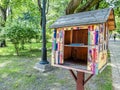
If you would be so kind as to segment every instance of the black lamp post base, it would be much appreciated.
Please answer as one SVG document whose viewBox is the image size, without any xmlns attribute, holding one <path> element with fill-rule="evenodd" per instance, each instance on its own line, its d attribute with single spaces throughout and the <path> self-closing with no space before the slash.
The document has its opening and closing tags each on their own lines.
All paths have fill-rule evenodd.
<svg viewBox="0 0 120 90">
<path fill-rule="evenodd" d="M 46 60 L 42 60 L 38 63 L 41 64 L 48 64 L 50 63 Z"/>
</svg>

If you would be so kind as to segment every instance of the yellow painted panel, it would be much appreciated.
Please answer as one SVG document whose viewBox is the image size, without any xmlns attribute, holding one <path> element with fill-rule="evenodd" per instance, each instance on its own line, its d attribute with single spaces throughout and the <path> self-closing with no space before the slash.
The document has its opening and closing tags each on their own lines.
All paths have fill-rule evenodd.
<svg viewBox="0 0 120 90">
<path fill-rule="evenodd" d="M 98 69 L 100 69 L 106 64 L 107 60 L 107 50 L 104 51 L 99 53 L 99 60 L 98 64 L 99 62 Z"/>
<path fill-rule="evenodd" d="M 55 61 L 55 51 L 52 51 L 51 63 L 51 65 L 54 65 Z"/>
<path fill-rule="evenodd" d="M 88 26 L 79 26 L 81 30 L 82 29 L 88 29 Z"/>
</svg>

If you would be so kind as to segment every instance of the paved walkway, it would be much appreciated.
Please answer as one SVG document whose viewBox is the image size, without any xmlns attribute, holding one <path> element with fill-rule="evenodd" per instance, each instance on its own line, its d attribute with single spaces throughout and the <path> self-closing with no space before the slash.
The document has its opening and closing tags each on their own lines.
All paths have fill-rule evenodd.
<svg viewBox="0 0 120 90">
<path fill-rule="evenodd" d="M 112 70 L 112 74 L 113 86 L 113 90 L 120 90 L 120 40 L 116 40 L 114 43 L 114 40 L 110 40 L 109 45 L 109 47 L 111 55 L 111 60 Z"/>
</svg>

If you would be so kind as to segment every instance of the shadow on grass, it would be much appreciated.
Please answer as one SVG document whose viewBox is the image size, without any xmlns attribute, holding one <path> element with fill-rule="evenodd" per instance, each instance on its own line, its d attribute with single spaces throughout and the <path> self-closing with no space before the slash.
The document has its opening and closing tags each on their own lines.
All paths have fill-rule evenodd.
<svg viewBox="0 0 120 90">
<path fill-rule="evenodd" d="M 40 57 L 42 52 L 41 51 L 42 43 L 32 43 L 31 45 L 27 44 L 25 44 L 25 48 L 23 51 L 20 47 L 19 52 L 19 56 L 17 56 L 16 52 L 15 51 L 14 45 L 9 42 L 8 41 L 8 46 L 3 48 L 0 48 L 0 57 L 6 57 L 7 55 L 7 57 L 11 56 L 19 57 Z M 51 46 L 52 48 L 51 43 L 47 43 L 47 52 L 48 56 L 51 50 Z"/>
<path fill-rule="evenodd" d="M 19 51 L 20 56 L 19 54 L 18 56 L 14 53 L 8 53 L 0 55 L 0 57 L 9 57 L 13 56 L 18 57 L 41 57 L 41 53 L 42 53 L 40 49 L 37 49 L 27 50 L 28 49 Z M 50 49 L 48 50 L 47 51 L 48 56 L 50 56 L 51 49 L 50 51 Z"/>
</svg>

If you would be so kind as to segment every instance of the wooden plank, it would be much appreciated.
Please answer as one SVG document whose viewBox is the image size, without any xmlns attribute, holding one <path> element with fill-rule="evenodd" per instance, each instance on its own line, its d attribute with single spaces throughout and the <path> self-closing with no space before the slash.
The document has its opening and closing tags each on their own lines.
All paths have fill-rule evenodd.
<svg viewBox="0 0 120 90">
<path fill-rule="evenodd" d="M 77 50 L 76 54 L 76 58 L 86 62 L 87 65 L 87 55 L 88 49 L 84 47 L 85 48 L 80 48 L 82 47 L 78 48 L 76 46 L 76 52 Z"/>
<path fill-rule="evenodd" d="M 84 29 L 86 30 L 82 30 L 83 37 L 83 41 L 84 45 L 88 45 L 88 29 Z"/>
<path fill-rule="evenodd" d="M 63 65 L 55 64 L 52 66 L 63 68 L 70 70 L 69 69 L 81 72 L 89 73 L 92 74 L 92 72 L 87 70 L 79 69 L 74 68 Z"/>
<path fill-rule="evenodd" d="M 84 81 L 84 85 L 91 79 L 94 74 L 92 74 Z"/>
<path fill-rule="evenodd" d="M 73 43 L 73 30 L 71 30 L 70 38 L 68 39 L 70 39 L 70 43 Z"/>
<path fill-rule="evenodd" d="M 88 43 L 88 29 L 83 29 L 79 30 L 73 30 L 73 43 L 83 43 L 85 45 L 89 44 Z"/>
<path fill-rule="evenodd" d="M 77 72 L 77 81 L 76 90 L 84 90 L 84 81 L 85 73 L 83 72 Z"/>
<path fill-rule="evenodd" d="M 64 44 L 70 44 L 72 42 L 70 41 L 71 35 L 71 31 L 70 30 L 66 30 L 65 33 Z"/>
<path fill-rule="evenodd" d="M 71 57 L 71 47 L 68 47 L 64 46 L 64 59 L 69 59 L 67 58 Z"/>
<path fill-rule="evenodd" d="M 114 26 L 110 26 L 109 25 L 108 30 L 114 30 L 116 28 Z"/>
<path fill-rule="evenodd" d="M 69 70 L 75 81 L 76 82 L 77 82 L 77 78 L 73 70 Z"/>
</svg>

